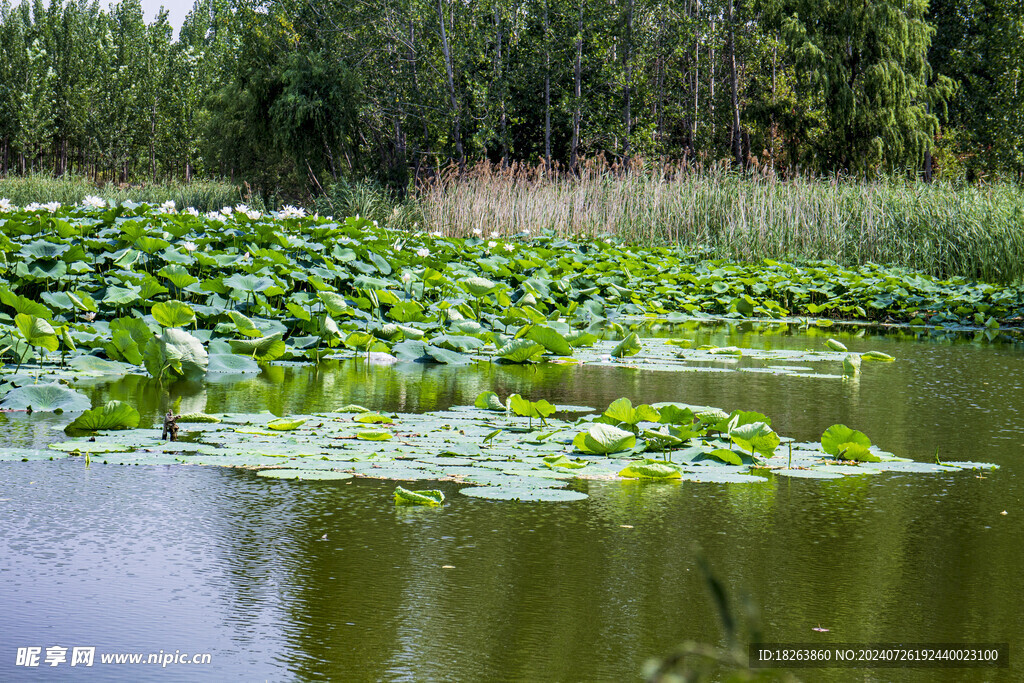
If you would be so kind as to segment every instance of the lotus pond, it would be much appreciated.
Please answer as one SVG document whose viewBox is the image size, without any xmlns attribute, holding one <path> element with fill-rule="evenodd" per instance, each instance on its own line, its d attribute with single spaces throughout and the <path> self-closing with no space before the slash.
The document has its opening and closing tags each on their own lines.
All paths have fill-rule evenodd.
<svg viewBox="0 0 1024 683">
<path fill-rule="evenodd" d="M 202 672 L 166 669 L 159 674 L 178 681 L 238 675 L 325 680 L 626 680 L 639 678 L 645 662 L 689 639 L 720 644 L 722 627 L 694 558 L 697 546 L 736 599 L 748 594 L 759 607 L 764 640 L 791 642 L 1020 642 L 1021 554 L 1020 421 L 1024 358 L 1020 346 L 971 335 L 806 328 L 793 324 L 676 325 L 653 333 L 703 346 L 742 349 L 742 355 L 687 361 L 687 371 L 610 362 L 452 365 L 368 360 L 362 355 L 310 365 L 271 364 L 252 374 L 208 374 L 203 381 L 160 383 L 144 374 L 80 376 L 71 384 L 96 407 L 117 399 L 137 408 L 143 425 L 157 425 L 164 412 L 230 415 L 221 423 L 182 423 L 182 435 L 195 451 L 157 453 L 151 432 L 107 432 L 93 443 L 141 440 L 129 449 L 70 456 L 48 445 L 75 442 L 62 432 L 75 414 L 13 412 L 0 415 L 12 462 L 0 462 L 4 631 L 20 638 L 0 666 L 4 679 L 26 674 L 12 665 L 16 645 L 96 645 L 100 651 L 180 650 L 213 653 L 213 664 Z M 671 402 L 761 412 L 783 440 L 775 452 L 788 457 L 787 437 L 809 449 L 833 423 L 848 424 L 872 438 L 873 448 L 912 458 L 926 472 L 893 471 L 819 479 L 766 475 L 761 482 L 671 480 L 615 480 L 617 455 L 575 453 L 568 440 L 559 447 L 587 466 L 573 470 L 543 462 L 527 417 L 471 407 L 488 390 L 502 399 L 517 394 L 558 407 L 542 430 L 597 416 L 625 396 L 634 408 Z M 467 483 L 483 469 L 447 470 L 448 482 L 421 476 L 428 468 L 465 468 L 474 457 L 458 430 L 482 439 L 508 420 L 528 451 L 493 454 L 494 478 L 547 470 L 552 485 L 525 490 L 578 492 L 588 497 L 576 501 L 525 502 L 480 499 L 459 493 L 494 482 Z M 353 472 L 356 477 L 333 481 L 273 480 L 246 469 L 182 465 L 174 459 L 251 458 L 238 440 L 288 447 L 275 460 Z M 409 489 L 439 489 L 446 497 L 440 507 L 395 506 L 395 481 L 368 477 L 382 444 L 411 451 L 396 460 L 420 476 L 396 482 Z M 295 452 L 301 444 L 366 430 L 394 431 L 391 440 L 336 439 L 366 459 L 334 462 Z M 890 363 L 864 363 L 850 376 L 825 342 L 831 337 L 855 353 L 878 351 L 898 359 Z M 965 670 L 880 670 L 900 680 L 963 680 Z M 637 455 L 722 472 L 737 468 L 713 459 L 690 462 L 679 449 Z M 937 447 L 939 462 L 985 461 L 1000 469 L 957 469 L 934 465 Z M 849 680 L 849 671 L 806 670 L 805 680 Z M 307 417 L 290 431 L 265 428 L 276 415 Z M 1011 669 L 976 670 L 986 680 L 1016 680 L 1016 662 Z M 446 455 L 421 454 L 411 434 L 421 434 Z M 566 477 L 590 467 L 606 469 L 588 480 Z M 349 404 L 372 407 L 372 413 L 336 413 Z M 476 448 L 501 450 L 505 432 Z M 109 668 L 106 676 L 135 680 L 136 673 Z M 352 418 L 373 413 L 394 420 L 357 422 Z M 648 430 L 680 427 L 639 421 Z M 642 348 L 664 348 L 644 334 Z M 758 371 L 769 365 L 786 365 L 783 373 Z"/>
<path fill-rule="evenodd" d="M 1021 288 L 932 279 L 876 266 L 714 262 L 679 247 L 636 251 L 610 240 L 572 242 L 543 233 L 463 240 L 392 232 L 362 220 L 259 214 L 243 207 L 205 216 L 94 202 L 91 208 L 53 206 L 0 214 L 5 287 L 0 287 L 0 427 L 7 438 L 0 451 L 0 580 L 4 586 L 0 625 L 20 639 L 0 661 L 0 677 L 25 677 L 13 664 L 16 647 L 95 646 L 101 652 L 211 652 L 214 662 L 201 672 L 166 669 L 161 676 L 384 680 L 629 680 L 684 640 L 723 645 L 722 624 L 696 560 L 701 556 L 728 591 L 733 610 L 756 604 L 764 640 L 782 642 L 1019 642 L 1020 484 Z M 921 680 L 960 680 L 961 670 L 928 670 Z M 1015 669 L 986 670 L 992 680 L 1013 680 Z M 834 324 L 845 318 L 869 319 L 883 327 Z M 166 415 L 179 431 L 172 442 L 160 427 Z M 813 680 L 846 680 L 839 672 L 815 672 Z"/>
</svg>

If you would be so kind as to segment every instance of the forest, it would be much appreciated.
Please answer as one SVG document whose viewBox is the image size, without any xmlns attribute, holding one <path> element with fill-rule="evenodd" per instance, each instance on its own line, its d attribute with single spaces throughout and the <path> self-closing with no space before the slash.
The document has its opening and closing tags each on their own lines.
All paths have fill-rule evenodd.
<svg viewBox="0 0 1024 683">
<path fill-rule="evenodd" d="M 248 183 L 270 196 L 310 195 L 332 184 L 369 179 L 403 193 L 415 181 L 486 160 L 499 167 L 528 165 L 552 174 L 573 172 L 595 157 L 617 170 L 644 164 L 681 169 L 734 168 L 781 177 L 912 178 L 973 181 L 1024 178 L 1024 2 L 1013 0 L 869 0 L 853 3 L 825 0 L 480 0 L 370 0 L 354 3 L 319 0 L 198 0 L 177 34 L 164 13 L 148 24 L 138 0 L 105 6 L 94 2 L 5 1 L 0 13 L 0 175 L 69 174 L 124 184 L 215 178 Z"/>
</svg>

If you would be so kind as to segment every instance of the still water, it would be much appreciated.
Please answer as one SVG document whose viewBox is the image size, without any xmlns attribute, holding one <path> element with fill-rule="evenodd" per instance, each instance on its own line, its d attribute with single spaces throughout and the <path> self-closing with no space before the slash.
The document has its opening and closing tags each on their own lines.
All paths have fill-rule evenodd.
<svg viewBox="0 0 1024 683">
<path fill-rule="evenodd" d="M 645 662 L 668 654 L 684 640 L 723 644 L 721 623 L 696 559 L 701 553 L 728 592 L 739 621 L 744 601 L 757 607 L 763 641 L 787 643 L 865 642 L 1010 643 L 1010 669 L 795 670 L 804 681 L 1008 681 L 1024 679 L 1024 510 L 1020 477 L 1024 453 L 1024 347 L 962 338 L 920 341 L 907 334 L 844 334 L 832 332 L 853 351 L 880 350 L 898 357 L 896 363 L 865 363 L 856 380 L 777 376 L 745 372 L 675 373 L 562 365 L 524 367 L 489 365 L 474 369 L 409 364 L 367 367 L 360 361 L 327 363 L 319 368 L 272 368 L 258 376 L 163 388 L 138 376 L 84 387 L 95 403 L 115 398 L 130 401 L 152 420 L 180 396 L 182 411 L 305 413 L 357 402 L 375 409 L 416 412 L 469 403 L 484 389 L 601 408 L 622 395 L 636 402 L 676 401 L 765 412 L 780 434 L 812 441 L 837 421 L 858 428 L 887 450 L 919 460 L 977 460 L 1000 464 L 990 473 L 896 474 L 823 481 L 779 479 L 764 485 L 584 481 L 589 500 L 570 503 L 511 503 L 458 496 L 459 484 L 440 482 L 448 502 L 440 509 L 404 509 L 391 504 L 395 483 L 360 479 L 340 482 L 273 482 L 239 470 L 200 467 L 85 465 L 83 459 L 0 463 L 0 680 L 163 680 L 622 681 L 639 679 Z M 16 667 L 17 648 L 95 647 L 97 653 L 210 653 L 210 664 L 106 665 Z M 763 348 L 821 348 L 823 337 L 785 328 L 766 335 L 740 325 L 696 330 L 697 342 Z M 61 416 L 0 414 L 4 446 L 40 446 L 63 437 Z"/>
</svg>

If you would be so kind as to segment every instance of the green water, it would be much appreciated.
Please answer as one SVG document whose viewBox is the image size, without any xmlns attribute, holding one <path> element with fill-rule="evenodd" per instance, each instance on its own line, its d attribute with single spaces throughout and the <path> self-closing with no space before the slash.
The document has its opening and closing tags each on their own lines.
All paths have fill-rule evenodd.
<svg viewBox="0 0 1024 683">
<path fill-rule="evenodd" d="M 572 503 L 521 504 L 473 499 L 457 494 L 460 484 L 439 482 L 449 501 L 440 509 L 396 509 L 391 502 L 394 483 L 365 480 L 318 483 L 268 481 L 244 471 L 212 468 L 89 466 L 80 459 L 0 464 L 0 680 L 56 680 L 89 676 L 112 680 L 635 680 L 648 659 L 665 655 L 685 639 L 721 644 L 721 624 L 695 560 L 698 547 L 737 603 L 743 595 L 759 607 L 763 640 L 778 642 L 1010 642 L 1011 669 L 797 670 L 803 680 L 1021 680 L 1024 531 L 1020 473 L 1024 447 L 1024 349 L 1014 345 L 834 334 L 854 351 L 881 350 L 899 358 L 895 364 L 866 364 L 855 381 L 736 372 L 677 373 L 567 366 L 457 368 L 414 364 L 368 367 L 360 360 L 309 368 L 274 368 L 259 376 L 172 387 L 170 393 L 139 377 L 86 387 L 93 400 L 128 399 L 152 420 L 180 395 L 182 410 L 312 412 L 351 402 L 409 413 L 468 403 L 484 389 L 600 408 L 622 395 L 636 403 L 672 400 L 765 412 L 779 433 L 809 441 L 838 421 L 866 432 L 880 447 L 916 459 L 981 460 L 1001 465 L 994 473 L 890 474 L 827 481 L 777 480 L 765 485 L 619 482 L 584 482 L 589 499 Z M 83 676 L 79 667 L 15 667 L 18 646 L 95 646 L 98 652 L 209 652 L 209 665 L 96 665 Z M 821 348 L 821 338 L 790 331 L 765 337 L 742 327 L 701 331 L 697 343 L 778 348 Z M 60 415 L 0 415 L 5 445 L 28 446 L 63 438 Z"/>
</svg>

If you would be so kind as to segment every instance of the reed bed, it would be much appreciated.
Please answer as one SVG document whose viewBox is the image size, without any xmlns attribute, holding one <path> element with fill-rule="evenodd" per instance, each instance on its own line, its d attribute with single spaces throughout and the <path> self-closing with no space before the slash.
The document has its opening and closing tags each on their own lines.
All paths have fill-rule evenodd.
<svg viewBox="0 0 1024 683">
<path fill-rule="evenodd" d="M 262 200 L 245 187 L 218 181 L 193 181 L 189 183 L 173 182 L 143 185 L 120 185 L 112 183 L 98 186 L 80 176 L 55 177 L 43 174 L 0 177 L 0 198 L 10 199 L 15 205 L 23 206 L 33 202 L 44 203 L 56 201 L 66 204 L 79 204 L 87 196 L 98 196 L 110 202 L 132 201 L 138 203 L 161 204 L 169 200 L 174 200 L 178 208 L 192 207 L 204 212 L 244 203 L 252 208 L 263 209 Z"/>
<path fill-rule="evenodd" d="M 941 277 L 960 275 L 994 282 L 1016 282 L 1024 279 L 1024 195 L 1018 185 L 955 186 L 941 183 L 801 179 L 785 180 L 763 175 L 745 175 L 715 170 L 698 173 L 670 167 L 622 173 L 598 163 L 591 163 L 578 176 L 545 173 L 537 167 L 498 169 L 486 164 L 460 174 L 448 173 L 420 188 L 416 200 L 425 228 L 455 235 L 497 232 L 504 235 L 547 229 L 564 236 L 614 235 L 631 242 L 687 244 L 711 256 L 743 260 L 772 259 L 828 259 L 847 266 L 871 262 L 907 267 Z"/>
</svg>

